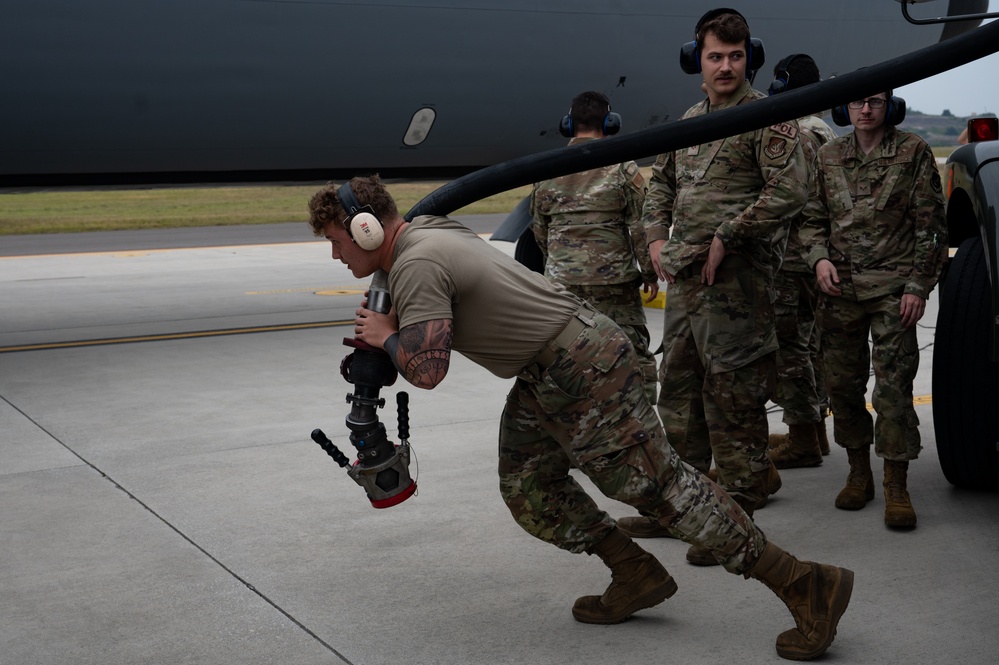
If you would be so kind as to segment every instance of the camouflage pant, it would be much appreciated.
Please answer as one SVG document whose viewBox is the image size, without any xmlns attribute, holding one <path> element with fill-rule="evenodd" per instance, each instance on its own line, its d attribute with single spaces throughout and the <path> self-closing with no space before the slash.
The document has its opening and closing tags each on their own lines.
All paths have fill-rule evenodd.
<svg viewBox="0 0 999 665">
<path fill-rule="evenodd" d="M 764 482 L 770 465 L 767 449 L 769 429 L 765 405 L 773 395 L 776 375 L 775 360 L 777 346 L 771 291 L 764 277 L 738 257 L 723 260 L 712 286 L 701 284 L 699 263 L 685 270 L 669 288 L 665 311 L 663 364 L 659 373 L 662 381 L 658 405 L 668 440 L 686 462 L 705 472 L 713 454 L 720 484 L 730 493 L 741 497 L 754 504 L 765 496 Z"/>
<path fill-rule="evenodd" d="M 816 423 L 821 421 L 820 390 L 817 384 L 819 379 L 815 370 L 818 352 L 818 329 L 815 323 L 815 311 L 818 299 L 818 290 L 813 273 L 792 272 L 780 270 L 775 280 L 776 298 L 774 306 L 779 350 L 777 356 L 777 386 L 774 401 L 784 409 L 783 421 L 787 424 L 799 424 Z"/>
<path fill-rule="evenodd" d="M 820 302 L 819 321 L 823 331 L 823 351 L 836 443 L 847 448 L 858 448 L 874 444 L 878 456 L 888 460 L 903 461 L 916 459 L 921 448 L 918 417 L 913 406 L 913 381 L 918 368 L 919 356 L 915 326 L 903 330 L 900 315 L 901 295 L 889 295 L 861 302 L 855 300 L 850 279 L 841 275 L 842 297 L 824 296 Z M 877 414 L 876 426 L 866 406 L 865 397 L 872 361 L 876 380 L 871 401 Z"/>
<path fill-rule="evenodd" d="M 659 382 L 655 357 L 649 347 L 651 337 L 646 325 L 646 318 L 641 296 L 640 282 L 604 285 L 584 285 L 568 284 L 564 285 L 567 290 L 589 303 L 592 307 L 612 320 L 625 332 L 635 349 L 646 388 L 646 392 L 651 404 L 655 404 Z"/>
<path fill-rule="evenodd" d="M 501 494 L 518 524 L 533 536 L 572 552 L 590 551 L 614 528 L 614 520 L 598 507 L 568 472 L 574 463 L 606 495 L 655 516 L 681 539 L 710 548 L 729 571 L 743 573 L 752 567 L 767 541 L 748 515 L 719 487 L 681 461 L 669 445 L 653 408 L 645 397 L 635 350 L 620 329 L 607 318 L 596 313 L 591 324 L 539 378 L 523 373 L 510 391 L 501 420 L 499 442 L 499 470 Z"/>
</svg>

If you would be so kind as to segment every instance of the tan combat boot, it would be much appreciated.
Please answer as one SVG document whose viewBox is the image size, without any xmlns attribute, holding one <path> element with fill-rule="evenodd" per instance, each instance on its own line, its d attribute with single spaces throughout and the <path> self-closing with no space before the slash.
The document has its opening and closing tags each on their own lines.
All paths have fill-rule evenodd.
<svg viewBox="0 0 999 665">
<path fill-rule="evenodd" d="M 633 538 L 676 538 L 673 534 L 654 517 L 642 516 L 621 517 L 617 521 L 618 528 L 626 535 Z"/>
<path fill-rule="evenodd" d="M 782 486 L 782 479 L 775 466 L 772 462 L 768 467 L 767 471 L 763 479 L 763 487 L 762 498 L 755 504 L 754 509 L 762 509 L 768 502 L 768 497 L 774 495 Z"/>
<path fill-rule="evenodd" d="M 754 508 L 758 509 L 766 505 L 767 500 L 766 497 L 776 494 L 778 490 L 782 487 L 782 480 L 775 466 L 772 463 L 768 468 L 764 483 L 765 490 L 764 494 L 764 498 L 759 501 Z M 714 483 L 718 484 L 718 478 L 717 467 L 711 467 L 705 475 Z"/>
<path fill-rule="evenodd" d="M 850 469 L 845 487 L 840 491 L 835 501 L 835 507 L 846 510 L 857 510 L 861 509 L 874 498 L 874 490 L 873 477 L 870 462 L 870 445 L 859 448 L 847 448 Z"/>
<path fill-rule="evenodd" d="M 710 549 L 693 543 L 688 549 L 686 556 L 686 560 L 693 565 L 702 566 L 716 566 L 721 564 L 714 556 Z"/>
<path fill-rule="evenodd" d="M 885 524 L 890 527 L 910 528 L 916 526 L 916 516 L 907 489 L 907 474 L 908 462 L 885 460 L 884 467 L 885 517 Z"/>
<path fill-rule="evenodd" d="M 789 431 L 783 442 L 768 451 L 774 465 L 779 469 L 807 467 L 814 467 L 822 464 L 822 455 L 817 437 L 815 424 L 811 423 L 789 425 Z"/>
<path fill-rule="evenodd" d="M 572 614 L 577 621 L 594 624 L 612 624 L 622 622 L 637 611 L 654 606 L 674 595 L 677 590 L 677 584 L 663 566 L 649 553 L 644 551 L 616 527 L 607 537 L 587 552 L 599 556 L 612 571 L 612 582 L 601 596 L 584 596 L 577 599 L 573 607 Z"/>
<path fill-rule="evenodd" d="M 827 434 L 825 416 L 823 416 L 822 420 L 815 424 L 816 434 L 821 454 L 824 456 L 830 455 L 831 451 Z"/>
<path fill-rule="evenodd" d="M 833 641 L 839 621 L 850 601 L 854 580 L 853 571 L 830 565 L 798 560 L 769 541 L 759 559 L 748 575 L 760 581 L 770 589 L 785 603 L 795 620 L 796 628 L 785 631 L 776 638 L 776 651 L 782 658 L 797 660 L 810 660 L 823 654 Z"/>
</svg>

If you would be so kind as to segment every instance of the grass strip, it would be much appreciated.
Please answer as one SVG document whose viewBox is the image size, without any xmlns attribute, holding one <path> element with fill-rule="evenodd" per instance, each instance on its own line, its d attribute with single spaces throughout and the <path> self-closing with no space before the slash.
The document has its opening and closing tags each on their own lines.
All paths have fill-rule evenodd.
<svg viewBox="0 0 999 665">
<path fill-rule="evenodd" d="M 285 185 L 93 190 L 44 191 L 20 193 L 0 193 L 0 235 L 56 233 L 203 226 L 240 225 L 307 221 L 307 201 L 321 184 Z M 458 210 L 454 215 L 507 213 L 532 190 L 529 185 L 486 198 Z M 391 182 L 386 185 L 403 213 L 444 182 Z M 936 157 L 946 157 L 954 148 L 932 148 Z M 651 174 L 650 166 L 641 169 L 647 180 Z"/>
<path fill-rule="evenodd" d="M 0 235 L 53 233 L 294 222 L 307 220 L 307 201 L 322 185 L 247 186 L 28 192 L 0 194 Z M 454 214 L 485 214 L 509 212 L 532 188 L 526 186 L 489 197 L 459 210 Z M 388 187 L 403 213 L 443 183 L 437 182 L 388 183 Z"/>
</svg>

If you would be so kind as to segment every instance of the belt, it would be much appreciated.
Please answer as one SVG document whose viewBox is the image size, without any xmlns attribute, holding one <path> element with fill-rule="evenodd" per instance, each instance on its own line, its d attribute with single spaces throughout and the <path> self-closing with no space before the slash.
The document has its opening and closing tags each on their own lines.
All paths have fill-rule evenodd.
<svg viewBox="0 0 999 665">
<path fill-rule="evenodd" d="M 565 349 L 588 327 L 592 325 L 591 318 L 597 313 L 588 305 L 582 305 L 570 318 L 563 329 L 543 347 L 525 367 L 522 373 L 539 374 L 550 367 L 558 358 L 559 352 Z"/>
</svg>

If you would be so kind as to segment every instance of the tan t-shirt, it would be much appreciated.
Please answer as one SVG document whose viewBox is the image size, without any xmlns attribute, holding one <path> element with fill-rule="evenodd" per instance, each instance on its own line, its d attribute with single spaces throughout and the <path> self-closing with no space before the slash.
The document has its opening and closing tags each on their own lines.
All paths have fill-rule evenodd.
<svg viewBox="0 0 999 665">
<path fill-rule="evenodd" d="M 508 378 L 516 375 L 529 363 L 545 344 L 560 332 L 581 303 L 576 297 L 550 282 L 542 275 L 528 269 L 457 222 L 444 217 L 420 216 L 409 223 L 399 235 L 388 280 L 390 297 L 399 317 L 399 328 L 434 319 L 451 319 L 453 323 L 453 349 L 498 376 Z"/>
</svg>

